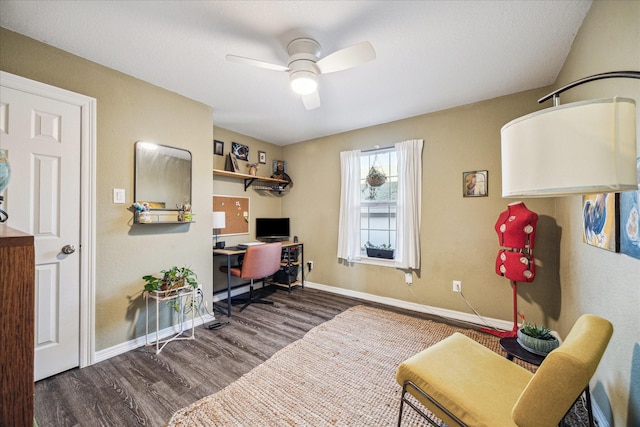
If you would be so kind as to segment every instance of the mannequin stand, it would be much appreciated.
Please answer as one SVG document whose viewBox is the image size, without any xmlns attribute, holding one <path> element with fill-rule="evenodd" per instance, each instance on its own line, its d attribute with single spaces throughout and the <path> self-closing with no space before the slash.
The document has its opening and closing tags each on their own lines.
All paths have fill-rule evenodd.
<svg viewBox="0 0 640 427">
<path fill-rule="evenodd" d="M 496 329 L 486 328 L 481 328 L 481 331 L 487 333 L 503 338 L 508 337 L 517 337 L 518 325 L 517 320 L 518 316 L 517 305 L 517 282 L 512 280 L 511 279 L 511 284 L 513 292 L 513 327 L 511 331 L 500 331 Z"/>
</svg>

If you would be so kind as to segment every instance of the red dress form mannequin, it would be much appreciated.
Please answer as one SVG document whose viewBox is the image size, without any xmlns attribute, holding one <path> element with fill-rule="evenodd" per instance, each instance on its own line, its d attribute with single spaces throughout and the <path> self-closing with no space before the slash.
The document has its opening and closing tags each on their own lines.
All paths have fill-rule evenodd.
<svg viewBox="0 0 640 427">
<path fill-rule="evenodd" d="M 534 246 L 538 215 L 526 208 L 523 202 L 516 202 L 508 205 L 507 210 L 501 213 L 495 225 L 495 229 L 498 234 L 500 245 L 504 248 L 499 251 L 496 261 L 496 273 L 512 280 L 522 282 L 532 282 L 535 277 L 535 265 L 532 250 Z"/>
<path fill-rule="evenodd" d="M 488 329 L 482 330 L 501 337 L 512 337 L 517 335 L 517 282 L 532 282 L 535 277 L 535 265 L 532 251 L 534 244 L 538 215 L 528 209 L 523 202 L 516 202 L 508 205 L 507 210 L 500 214 L 494 228 L 498 234 L 500 244 L 502 248 L 498 253 L 495 266 L 496 273 L 511 280 L 513 292 L 513 330 L 504 332 Z"/>
</svg>

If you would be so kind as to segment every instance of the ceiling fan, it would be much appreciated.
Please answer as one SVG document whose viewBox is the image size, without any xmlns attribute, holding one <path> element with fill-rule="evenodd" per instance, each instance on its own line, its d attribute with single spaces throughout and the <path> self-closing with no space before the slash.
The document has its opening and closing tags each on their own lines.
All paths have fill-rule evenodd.
<svg viewBox="0 0 640 427">
<path fill-rule="evenodd" d="M 230 61 L 267 69 L 279 71 L 285 71 L 289 73 L 292 90 L 301 95 L 305 109 L 310 110 L 320 107 L 320 98 L 317 90 L 318 82 L 318 75 L 340 71 L 352 68 L 376 59 L 375 51 L 369 42 L 364 42 L 339 50 L 320 59 L 320 43 L 310 38 L 297 38 L 290 42 L 287 47 L 289 58 L 287 66 L 267 62 L 259 60 L 228 54 L 225 58 Z"/>
</svg>

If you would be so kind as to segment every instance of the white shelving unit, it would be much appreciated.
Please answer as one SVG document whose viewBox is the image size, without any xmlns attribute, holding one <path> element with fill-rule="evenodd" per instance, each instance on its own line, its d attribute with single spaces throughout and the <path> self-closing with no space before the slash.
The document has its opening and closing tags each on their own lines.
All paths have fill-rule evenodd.
<svg viewBox="0 0 640 427">
<path fill-rule="evenodd" d="M 195 339 L 195 303 L 196 289 L 191 286 L 184 286 L 179 288 L 163 291 L 153 291 L 145 293 L 146 307 L 146 346 L 156 345 L 156 354 L 159 354 L 168 343 L 177 340 L 191 340 Z M 180 308 L 179 312 L 180 318 L 180 330 L 166 339 L 161 340 L 159 337 L 159 306 L 161 302 L 168 302 L 175 299 L 179 299 Z M 149 300 L 155 300 L 155 341 L 149 342 Z M 184 318 L 185 308 L 189 303 L 189 297 L 191 302 L 191 336 L 181 336 L 185 333 L 184 324 Z"/>
</svg>

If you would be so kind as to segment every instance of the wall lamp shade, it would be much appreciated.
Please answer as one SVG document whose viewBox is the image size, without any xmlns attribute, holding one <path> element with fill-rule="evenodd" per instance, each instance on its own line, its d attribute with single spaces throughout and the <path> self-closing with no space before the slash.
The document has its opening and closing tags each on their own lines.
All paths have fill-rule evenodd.
<svg viewBox="0 0 640 427">
<path fill-rule="evenodd" d="M 556 106 L 521 117 L 510 122 L 501 128 L 502 170 L 502 196 L 506 198 L 533 197 L 548 197 L 638 190 L 638 178 L 636 164 L 636 125 L 635 100 L 616 97 L 615 98 L 584 101 Z"/>
<path fill-rule="evenodd" d="M 211 228 L 219 230 L 222 229 L 226 228 L 225 217 L 225 212 L 213 212 L 213 227 Z"/>
</svg>

